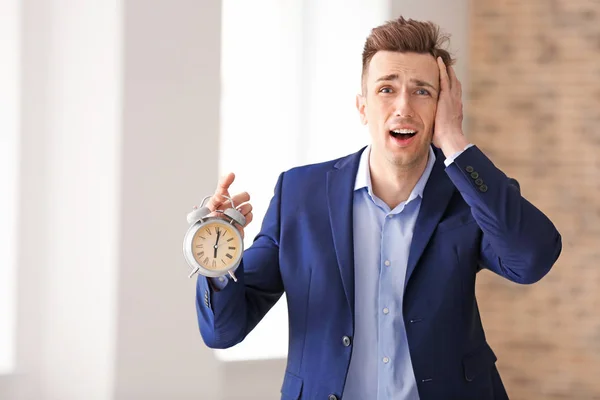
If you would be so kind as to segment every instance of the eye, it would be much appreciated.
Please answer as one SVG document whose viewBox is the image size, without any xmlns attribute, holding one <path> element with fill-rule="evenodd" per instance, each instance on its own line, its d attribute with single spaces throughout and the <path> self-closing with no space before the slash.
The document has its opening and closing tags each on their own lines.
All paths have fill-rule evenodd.
<svg viewBox="0 0 600 400">
<path fill-rule="evenodd" d="M 415 92 L 419 95 L 426 95 L 424 96 L 430 95 L 430 92 L 428 90 L 424 89 L 419 89 Z"/>
<path fill-rule="evenodd" d="M 392 89 L 389 87 L 383 87 L 378 91 L 381 93 L 387 94 L 392 93 Z"/>
</svg>

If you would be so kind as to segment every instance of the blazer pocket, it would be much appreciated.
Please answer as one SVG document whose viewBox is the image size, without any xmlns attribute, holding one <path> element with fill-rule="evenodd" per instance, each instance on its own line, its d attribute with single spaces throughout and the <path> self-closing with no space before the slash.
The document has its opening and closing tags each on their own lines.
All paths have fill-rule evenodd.
<svg viewBox="0 0 600 400">
<path fill-rule="evenodd" d="M 489 373 L 497 360 L 497 358 L 493 351 L 487 342 L 483 342 L 478 348 L 463 358 L 463 363 L 465 379 L 470 382 L 474 380 L 479 375 Z"/>
<path fill-rule="evenodd" d="M 303 383 L 303 379 L 291 373 L 286 371 L 284 376 L 284 380 L 281 388 L 282 400 L 299 400 L 302 391 Z"/>
<path fill-rule="evenodd" d="M 471 213 L 465 213 L 457 215 L 451 216 L 447 219 L 443 220 L 438 224 L 437 231 L 438 233 L 448 231 L 468 224 L 476 222 L 473 217 Z"/>
</svg>

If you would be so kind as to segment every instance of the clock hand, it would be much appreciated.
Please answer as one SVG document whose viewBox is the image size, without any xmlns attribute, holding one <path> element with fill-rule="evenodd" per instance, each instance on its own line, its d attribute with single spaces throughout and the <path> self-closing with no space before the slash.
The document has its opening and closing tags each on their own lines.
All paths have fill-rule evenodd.
<svg viewBox="0 0 600 400">
<path fill-rule="evenodd" d="M 213 258 L 217 259 L 217 254 L 218 244 L 220 236 L 220 231 L 217 232 L 217 237 L 216 242 L 214 246 L 214 256 Z"/>
</svg>

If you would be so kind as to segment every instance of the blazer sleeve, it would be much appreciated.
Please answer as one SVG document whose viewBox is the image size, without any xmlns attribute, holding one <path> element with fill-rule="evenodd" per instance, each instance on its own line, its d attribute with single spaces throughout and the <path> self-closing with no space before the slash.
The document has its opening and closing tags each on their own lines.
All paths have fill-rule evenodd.
<svg viewBox="0 0 600 400">
<path fill-rule="evenodd" d="M 536 282 L 546 275 L 559 257 L 562 249 L 561 236 L 549 218 L 522 196 L 518 182 L 508 177 L 491 162 L 477 146 L 471 146 L 460 155 L 445 169 L 448 175 L 470 208 L 473 216 L 483 233 L 481 245 L 480 267 L 487 268 L 516 283 L 529 284 Z"/>
<path fill-rule="evenodd" d="M 222 290 L 214 291 L 206 277 L 200 275 L 197 280 L 196 299 L 196 305 L 199 327 L 202 337 L 207 346 L 213 348 L 229 348 L 241 342 L 253 329 L 279 299 L 283 293 L 283 285 L 279 267 L 280 209 L 283 177 L 283 173 L 279 176 L 275 189 L 260 230 L 253 243 L 244 253 L 240 265 L 235 272 L 238 282 L 229 281 Z"/>
</svg>

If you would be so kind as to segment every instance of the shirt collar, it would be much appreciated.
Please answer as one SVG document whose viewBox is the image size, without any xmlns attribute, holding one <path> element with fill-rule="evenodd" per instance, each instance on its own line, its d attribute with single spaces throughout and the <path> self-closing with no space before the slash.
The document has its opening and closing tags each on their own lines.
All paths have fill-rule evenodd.
<svg viewBox="0 0 600 400">
<path fill-rule="evenodd" d="M 366 187 L 368 192 L 371 197 L 374 197 L 372 190 L 372 185 L 370 176 L 369 159 L 371 148 L 370 144 L 365 149 L 361 155 L 355 181 L 354 192 Z M 432 148 L 429 145 L 429 155 L 426 167 L 420 178 L 413 189 L 407 201 L 408 202 L 417 197 L 423 197 L 423 194 L 425 186 L 433 168 L 436 158 Z"/>
</svg>

